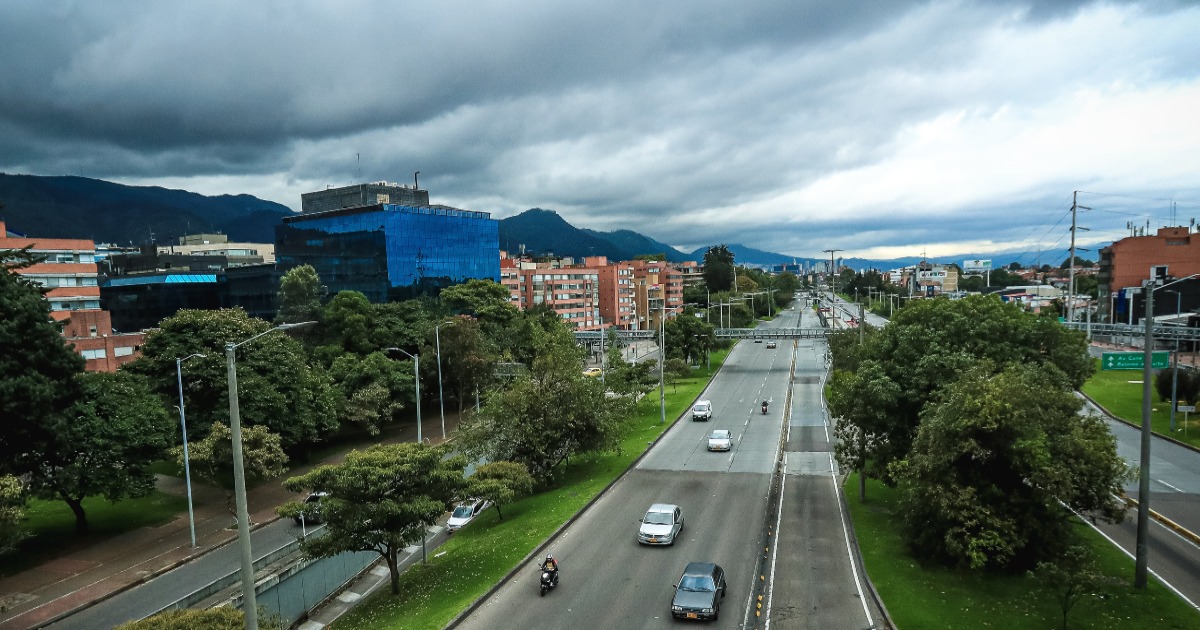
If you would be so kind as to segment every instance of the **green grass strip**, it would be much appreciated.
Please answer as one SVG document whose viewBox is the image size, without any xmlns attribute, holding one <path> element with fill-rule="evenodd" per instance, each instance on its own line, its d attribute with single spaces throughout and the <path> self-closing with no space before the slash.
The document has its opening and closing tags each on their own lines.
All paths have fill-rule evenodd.
<svg viewBox="0 0 1200 630">
<path fill-rule="evenodd" d="M 909 551 L 898 534 L 894 509 L 898 492 L 875 480 L 867 480 L 867 503 L 857 501 L 857 475 L 846 479 L 847 499 L 867 572 L 898 628 L 936 628 L 948 630 L 976 630 L 980 628 L 1060 628 L 1062 612 L 1052 591 L 1025 575 L 988 574 L 934 566 L 923 566 Z M 1081 521 L 1080 534 L 1095 553 L 1099 570 L 1117 582 L 1104 596 L 1086 597 L 1071 610 L 1068 620 L 1070 629 L 1127 629 L 1133 627 L 1180 630 L 1200 627 L 1200 615 L 1153 578 L 1145 592 L 1133 589 L 1134 561 Z"/>
<path fill-rule="evenodd" d="M 1095 359 L 1096 372 L 1081 388 L 1084 393 L 1114 415 L 1138 426 L 1142 423 L 1143 371 L 1115 370 L 1099 370 L 1099 359 Z M 1200 448 L 1200 414 L 1188 414 L 1188 420 L 1185 424 L 1183 413 L 1176 413 L 1176 431 L 1170 431 L 1170 400 L 1160 401 L 1152 383 L 1151 394 L 1152 405 L 1151 422 L 1152 431 L 1196 447 Z"/>
</svg>

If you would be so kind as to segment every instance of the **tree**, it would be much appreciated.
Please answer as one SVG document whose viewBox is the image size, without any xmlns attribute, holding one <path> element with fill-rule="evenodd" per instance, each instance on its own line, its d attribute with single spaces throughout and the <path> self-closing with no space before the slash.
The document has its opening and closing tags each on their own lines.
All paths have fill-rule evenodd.
<svg viewBox="0 0 1200 630">
<path fill-rule="evenodd" d="M 309 362 L 300 343 L 282 331 L 262 337 L 237 349 L 237 371 L 240 409 L 243 424 L 249 426 L 264 425 L 280 437 L 284 448 L 300 454 L 338 427 L 337 397 L 326 369 Z M 162 321 L 159 328 L 147 333 L 142 356 L 124 368 L 149 377 L 156 392 L 166 401 L 178 401 L 175 359 L 198 353 L 205 354 L 186 363 L 183 383 L 188 417 L 198 429 L 192 437 L 202 438 L 205 429 L 214 422 L 229 423 L 227 365 L 224 348 L 228 342 L 240 342 L 270 330 L 270 323 L 250 317 L 240 308 L 210 311 L 185 309 Z"/>
<path fill-rule="evenodd" d="M 442 325 L 435 339 L 433 334 L 426 337 L 429 344 L 424 349 L 425 356 L 436 357 L 439 342 L 442 367 L 441 374 L 444 386 L 458 403 L 458 408 L 460 415 L 464 407 L 464 401 L 475 392 L 486 387 L 490 383 L 495 372 L 497 358 L 485 336 L 480 321 L 469 316 L 459 316 Z M 426 362 L 426 371 L 435 381 L 438 376 L 438 366 L 436 360 Z"/>
<path fill-rule="evenodd" d="M 21 250 L 0 250 L 0 474 L 28 472 L 37 463 L 37 453 L 44 452 L 54 440 L 60 417 L 80 396 L 80 385 L 75 376 L 84 370 L 85 360 L 62 341 L 60 323 L 51 319 L 49 302 L 44 297 L 44 288 L 16 272 L 41 260 L 26 248 Z"/>
<path fill-rule="evenodd" d="M 691 368 L 686 360 L 679 358 L 670 358 L 665 363 L 665 369 L 664 376 L 666 380 L 672 387 L 672 391 L 677 391 L 677 381 L 691 376 Z"/>
<path fill-rule="evenodd" d="M 65 414 L 66 421 L 58 425 L 52 447 L 39 454 L 39 462 L 30 477 L 30 489 L 34 495 L 44 499 L 62 499 L 75 514 L 77 531 L 87 531 L 87 518 L 81 502 L 88 496 L 100 495 L 111 501 L 147 496 L 154 490 L 155 475 L 150 466 L 166 454 L 173 440 L 174 424 L 170 415 L 142 377 L 129 373 L 84 372 L 78 376 L 83 394 Z"/>
<path fill-rule="evenodd" d="M 341 291 L 324 307 L 322 319 L 322 331 L 325 341 L 318 353 L 323 357 L 332 358 L 348 352 L 362 356 L 370 353 L 377 349 L 372 342 L 373 337 L 371 333 L 375 326 L 374 320 L 376 311 L 364 294 L 356 291 Z"/>
<path fill-rule="evenodd" d="M 214 421 L 207 436 L 199 441 L 189 442 L 189 456 L 191 471 L 198 478 L 224 490 L 226 495 L 226 508 L 234 515 L 234 481 L 231 428 L 224 424 Z M 261 480 L 279 476 L 285 472 L 288 459 L 282 448 L 280 437 L 262 426 L 242 426 L 242 448 L 244 477 L 248 487 Z M 184 466 L 182 447 L 178 447 L 172 450 L 180 467 Z"/>
<path fill-rule="evenodd" d="M 524 464 L 536 480 L 548 480 L 556 468 L 574 454 L 618 447 L 620 422 L 627 414 L 631 404 L 624 398 L 606 398 L 604 385 L 597 379 L 584 376 L 579 368 L 583 361 L 583 351 L 574 342 L 571 332 L 560 323 L 538 336 L 531 368 L 518 374 L 501 388 L 492 390 L 480 413 L 458 428 L 460 448 L 474 458 L 492 461 L 509 460 Z"/>
<path fill-rule="evenodd" d="M 29 535 L 20 527 L 24 517 L 25 497 L 23 485 L 18 477 L 11 475 L 2 475 L 0 479 L 0 557 L 12 552 L 20 542 Z"/>
<path fill-rule="evenodd" d="M 464 496 L 476 497 L 490 501 L 497 512 L 499 518 L 503 518 L 501 507 L 533 492 L 534 480 L 524 465 L 509 461 L 497 461 L 487 463 L 477 467 L 474 473 L 467 480 L 467 489 Z"/>
<path fill-rule="evenodd" d="M 634 399 L 657 386 L 657 378 L 651 371 L 652 362 L 630 362 L 625 360 L 621 348 L 614 345 L 607 348 L 606 367 L 604 382 L 608 391 Z"/>
<path fill-rule="evenodd" d="M 882 477 L 885 472 L 878 467 L 872 468 L 871 463 L 881 464 L 889 458 L 879 455 L 887 451 L 888 416 L 887 410 L 894 408 L 900 393 L 899 386 L 889 378 L 881 365 L 877 361 L 870 360 L 858 365 L 855 371 L 835 370 L 832 377 L 828 403 L 830 414 L 837 419 L 835 427 L 836 444 L 835 451 L 840 467 L 850 470 L 856 470 L 865 476 Z"/>
<path fill-rule="evenodd" d="M 410 361 L 393 359 L 383 352 L 374 352 L 364 357 L 347 353 L 336 359 L 329 372 L 347 402 L 342 408 L 342 420 L 365 427 L 371 435 L 378 435 L 382 429 L 407 403 L 415 405 L 414 395 L 413 372 Z"/>
<path fill-rule="evenodd" d="M 1117 453 L 1115 439 L 1099 417 L 1078 414 L 1081 406 L 1064 374 L 1035 365 L 1013 363 L 998 372 L 984 361 L 945 388 L 938 400 L 925 410 L 918 434 L 906 459 L 893 465 L 893 475 L 899 480 L 901 531 L 917 556 L 969 568 L 1030 568 L 1042 561 L 1053 561 L 1062 556 L 1074 538 L 1074 511 L 1113 523 L 1122 521 L 1126 505 L 1117 497 L 1122 483 L 1131 477 L 1129 468 Z"/>
<path fill-rule="evenodd" d="M 1055 321 L 1026 313 L 1016 305 L 1004 303 L 994 296 L 975 295 L 959 300 L 936 299 L 919 300 L 897 312 L 890 324 L 867 337 L 857 357 L 876 361 L 886 376 L 898 386 L 900 394 L 892 406 L 879 411 L 888 421 L 880 437 L 880 447 L 872 450 L 884 482 L 893 482 L 888 463 L 904 458 L 917 432 L 922 410 L 947 385 L 984 360 L 996 370 L 1013 363 L 1030 365 L 1062 373 L 1069 386 L 1078 389 L 1095 368 L 1087 354 L 1087 341 L 1083 332 L 1066 329 Z M 846 353 L 831 342 L 835 365 L 841 365 Z M 848 387 L 851 380 L 830 383 L 834 387 Z M 855 395 L 851 392 L 831 392 L 831 397 Z"/>
<path fill-rule="evenodd" d="M 281 279 L 279 293 L 279 309 L 274 323 L 296 323 L 318 320 L 321 315 L 321 304 L 326 292 L 315 269 L 310 265 L 300 265 L 286 272 Z"/>
<path fill-rule="evenodd" d="M 677 317 L 665 322 L 666 347 L 670 356 L 684 359 L 686 363 L 695 364 L 715 345 L 715 328 L 704 320 L 695 316 L 695 311 L 688 307 Z"/>
<path fill-rule="evenodd" d="M 1028 572 L 1028 576 L 1037 580 L 1052 591 L 1062 613 L 1062 630 L 1067 630 L 1069 612 L 1085 597 L 1102 597 L 1103 592 L 1114 585 L 1114 580 L 1100 572 L 1088 548 L 1082 545 L 1072 545 L 1059 558 L 1051 562 L 1039 562 L 1034 570 Z"/>
<path fill-rule="evenodd" d="M 721 291 L 729 291 L 733 288 L 734 266 L 734 256 L 724 243 L 710 248 L 705 252 L 703 264 L 703 276 L 706 284 L 713 293 Z"/>
<path fill-rule="evenodd" d="M 322 514 L 326 523 L 327 535 L 309 538 L 301 545 L 305 553 L 313 557 L 330 557 L 346 551 L 374 551 L 384 558 L 389 567 L 392 595 L 399 594 L 399 575 L 398 556 L 405 546 L 423 539 L 426 527 L 442 514 L 464 486 L 463 471 L 466 462 L 462 456 L 446 458 L 446 450 L 413 443 L 375 445 L 365 451 L 351 451 L 342 464 L 321 466 L 301 476 L 290 478 L 283 483 L 287 489 L 297 492 L 308 490 L 329 493 L 322 500 Z M 281 514 L 291 514 L 301 509 L 300 503 L 294 502 L 279 509 Z"/>
</svg>

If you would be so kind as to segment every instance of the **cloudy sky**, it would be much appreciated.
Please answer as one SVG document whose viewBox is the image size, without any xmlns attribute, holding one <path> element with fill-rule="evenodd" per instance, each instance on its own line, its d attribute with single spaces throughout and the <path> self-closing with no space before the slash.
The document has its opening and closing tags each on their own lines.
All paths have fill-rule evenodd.
<svg viewBox="0 0 1200 630">
<path fill-rule="evenodd" d="M 0 172 L 42 175 L 79 175 L 138 185 L 157 185 L 209 194 L 253 194 L 298 209 L 302 192 L 362 181 L 420 182 L 435 202 L 507 217 L 532 207 L 552 209 L 580 228 L 634 230 L 685 250 L 725 241 L 803 257 L 836 247 L 849 256 L 880 258 L 920 255 L 947 257 L 1003 251 L 1042 251 L 1061 260 L 1069 242 L 1072 193 L 1080 190 L 1080 244 L 1093 249 L 1130 233 L 1130 226 L 1188 225 L 1200 213 L 1200 9 L 1195 2 L 903 1 L 490 1 L 393 2 L 384 0 L 179 2 L 41 0 L 0 4 Z"/>
</svg>

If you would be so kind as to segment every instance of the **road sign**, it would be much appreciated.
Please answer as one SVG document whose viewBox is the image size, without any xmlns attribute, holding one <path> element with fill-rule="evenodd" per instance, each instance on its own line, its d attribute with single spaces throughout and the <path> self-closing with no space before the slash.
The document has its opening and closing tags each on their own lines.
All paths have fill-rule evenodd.
<svg viewBox="0 0 1200 630">
<path fill-rule="evenodd" d="M 1177 412 L 1190 413 L 1195 413 L 1196 409 L 1196 405 L 1177 405 Z"/>
<path fill-rule="evenodd" d="M 1103 370 L 1144 370 L 1144 352 L 1107 352 L 1102 354 L 1102 360 L 1101 364 Z M 1152 352 L 1152 369 L 1165 369 L 1169 367 L 1169 352 L 1165 351 Z"/>
</svg>

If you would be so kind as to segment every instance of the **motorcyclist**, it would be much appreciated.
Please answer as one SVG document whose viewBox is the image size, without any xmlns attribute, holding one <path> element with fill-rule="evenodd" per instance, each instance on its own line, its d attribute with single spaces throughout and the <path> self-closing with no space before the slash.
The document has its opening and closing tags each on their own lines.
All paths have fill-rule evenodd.
<svg viewBox="0 0 1200 630">
<path fill-rule="evenodd" d="M 543 571 L 550 573 L 551 580 L 557 581 L 558 573 L 558 565 L 557 561 L 552 554 L 548 554 L 542 564 Z"/>
<path fill-rule="evenodd" d="M 763 400 L 761 405 L 762 413 L 765 415 L 768 411 L 768 402 L 767 400 Z"/>
</svg>

